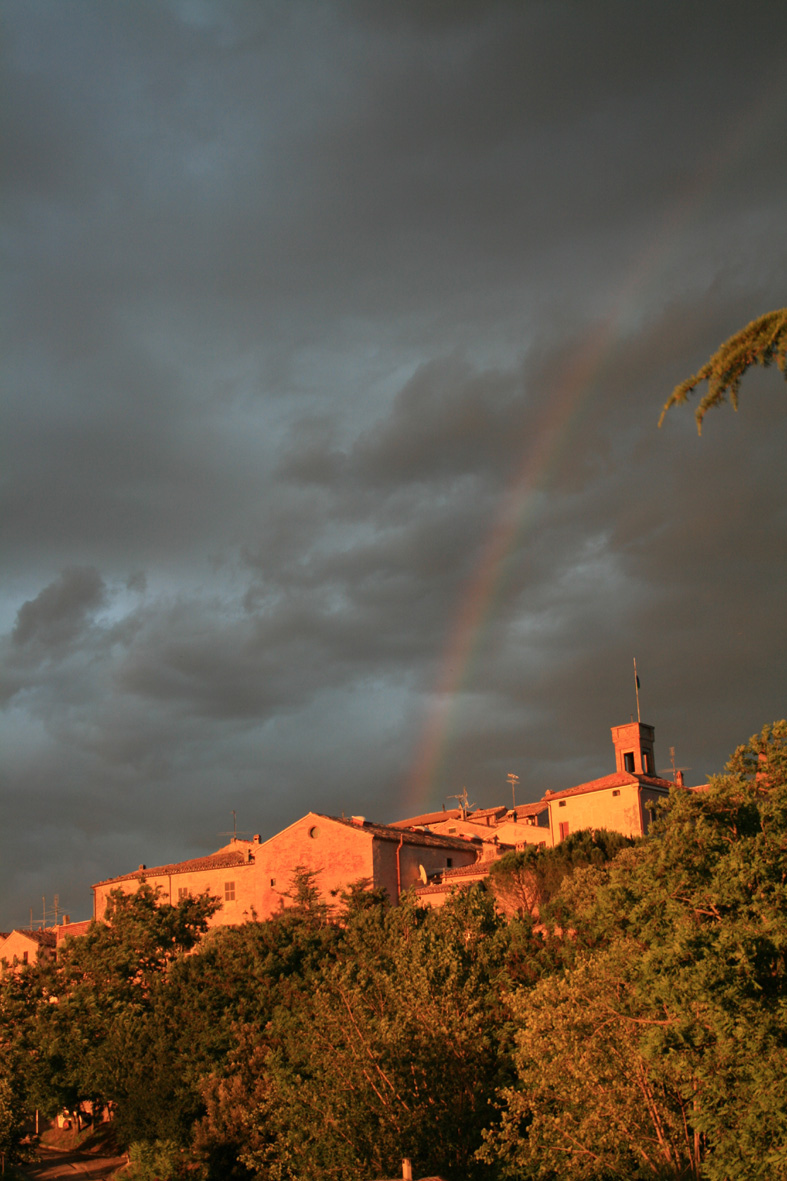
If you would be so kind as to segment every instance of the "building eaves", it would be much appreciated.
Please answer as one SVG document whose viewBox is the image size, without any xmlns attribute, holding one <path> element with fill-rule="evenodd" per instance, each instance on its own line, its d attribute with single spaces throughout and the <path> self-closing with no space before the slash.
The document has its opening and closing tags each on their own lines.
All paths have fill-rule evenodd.
<svg viewBox="0 0 787 1181">
<path fill-rule="evenodd" d="M 547 792 L 542 802 L 542 806 L 554 800 L 582 794 L 630 785 L 642 785 L 666 792 L 675 786 L 672 782 L 659 778 L 633 774 L 626 772 L 617 772 L 611 775 L 557 792 Z"/>
<path fill-rule="evenodd" d="M 250 864 L 247 851 L 234 851 L 213 854 L 205 857 L 154 867 L 144 867 L 132 872 L 112 878 L 103 880 L 95 884 L 93 888 L 135 879 L 199 872 L 208 870 L 233 868 Z"/>
</svg>

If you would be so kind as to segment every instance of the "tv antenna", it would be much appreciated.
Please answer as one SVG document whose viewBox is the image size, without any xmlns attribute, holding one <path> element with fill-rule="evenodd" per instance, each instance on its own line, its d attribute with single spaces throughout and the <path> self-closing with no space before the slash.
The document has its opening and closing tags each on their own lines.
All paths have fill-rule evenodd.
<svg viewBox="0 0 787 1181">
<path fill-rule="evenodd" d="M 641 723 L 639 694 L 640 682 L 637 671 L 636 658 L 633 658 L 634 678 L 637 709 L 637 720 L 639 725 Z"/>
<path fill-rule="evenodd" d="M 476 803 L 470 804 L 466 787 L 463 787 L 462 793 L 457 795 L 450 795 L 445 798 L 450 799 L 456 799 L 459 803 L 462 815 L 462 820 L 466 819 L 467 812 L 471 809 L 477 807 Z"/>
<path fill-rule="evenodd" d="M 512 808 L 515 812 L 515 795 L 516 785 L 519 781 L 519 776 L 513 773 L 509 773 L 507 776 L 507 780 L 511 787 L 512 793 Z"/>
<path fill-rule="evenodd" d="M 671 768 L 665 768 L 658 772 L 662 775 L 667 775 L 671 769 L 672 775 L 672 782 L 677 784 L 677 777 L 679 772 L 682 776 L 683 772 L 693 769 L 689 766 L 677 767 L 675 760 L 675 746 L 670 746 L 669 750 L 670 752 Z"/>
<path fill-rule="evenodd" d="M 236 810 L 232 809 L 231 813 L 233 817 L 233 828 L 232 832 L 224 832 L 217 834 L 220 836 L 231 836 L 234 842 L 238 837 L 236 814 Z M 250 832 L 241 830 L 240 836 L 250 835 Z"/>
</svg>

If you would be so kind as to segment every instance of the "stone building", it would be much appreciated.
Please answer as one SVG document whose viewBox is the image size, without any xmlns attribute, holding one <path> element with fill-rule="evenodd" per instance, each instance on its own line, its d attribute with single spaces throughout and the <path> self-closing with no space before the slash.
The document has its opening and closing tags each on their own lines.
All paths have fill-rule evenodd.
<svg viewBox="0 0 787 1181">
<path fill-rule="evenodd" d="M 287 905 L 295 870 L 300 867 L 315 874 L 314 882 L 327 905 L 336 906 L 338 894 L 354 882 L 364 879 L 373 887 L 385 889 L 394 903 L 411 886 L 442 870 L 475 864 L 481 851 L 481 841 L 369 823 L 364 817 L 339 818 L 311 812 L 264 843 L 257 835 L 249 841 L 236 838 L 210 856 L 156 867 L 140 866 L 136 871 L 94 884 L 94 918 L 103 918 L 110 892 L 118 888 L 132 893 L 143 880 L 159 890 L 162 901 L 174 904 L 186 896 L 208 892 L 222 903 L 210 925 L 237 925 L 251 918 L 268 919 Z"/>
</svg>

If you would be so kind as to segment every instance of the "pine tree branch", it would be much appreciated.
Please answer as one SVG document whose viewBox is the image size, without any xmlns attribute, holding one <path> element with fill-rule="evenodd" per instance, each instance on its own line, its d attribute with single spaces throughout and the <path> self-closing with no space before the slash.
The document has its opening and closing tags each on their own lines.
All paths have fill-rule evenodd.
<svg viewBox="0 0 787 1181">
<path fill-rule="evenodd" d="M 787 307 L 763 315 L 726 340 L 699 371 L 674 389 L 663 409 L 658 425 L 661 426 L 669 409 L 675 405 L 683 405 L 701 382 L 707 382 L 707 389 L 695 412 L 699 435 L 707 410 L 728 400 L 737 411 L 739 389 L 743 375 L 753 364 L 768 367 L 775 361 L 787 381 Z"/>
</svg>

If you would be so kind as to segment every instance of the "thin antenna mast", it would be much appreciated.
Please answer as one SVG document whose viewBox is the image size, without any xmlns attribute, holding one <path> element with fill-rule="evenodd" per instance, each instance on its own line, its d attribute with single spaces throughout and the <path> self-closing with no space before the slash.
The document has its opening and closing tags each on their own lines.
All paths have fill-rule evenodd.
<svg viewBox="0 0 787 1181">
<path fill-rule="evenodd" d="M 640 683 L 637 671 L 636 658 L 633 659 L 634 674 L 635 690 L 637 706 L 637 715 L 638 723 L 641 723 L 640 706 L 639 693 Z"/>
<path fill-rule="evenodd" d="M 478 805 L 474 804 L 470 804 L 466 787 L 464 787 L 462 793 L 457 795 L 450 795 L 445 798 L 452 799 L 456 799 L 459 803 L 462 820 L 466 820 L 467 812 Z"/>
<path fill-rule="evenodd" d="M 231 809 L 231 813 L 233 817 L 233 828 L 232 832 L 224 832 L 217 834 L 220 836 L 232 836 L 233 841 L 237 841 L 238 835 L 236 816 L 236 810 Z M 244 830 L 241 830 L 241 836 L 250 835 L 248 831 Z"/>
<path fill-rule="evenodd" d="M 508 773 L 507 779 L 511 787 L 512 793 L 512 810 L 515 810 L 516 806 L 515 801 L 515 793 L 516 785 L 519 781 L 519 776 L 513 773 Z"/>
</svg>

